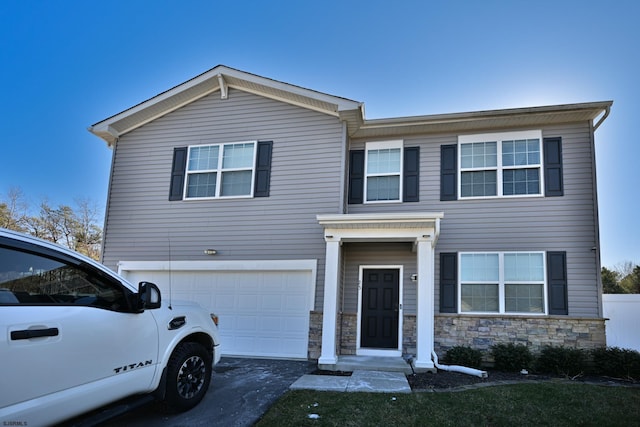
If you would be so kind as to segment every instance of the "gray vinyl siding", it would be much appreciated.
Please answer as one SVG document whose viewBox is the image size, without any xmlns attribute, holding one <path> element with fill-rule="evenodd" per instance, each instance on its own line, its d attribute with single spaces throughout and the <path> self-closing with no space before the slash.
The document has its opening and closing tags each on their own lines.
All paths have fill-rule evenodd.
<svg viewBox="0 0 640 427">
<path fill-rule="evenodd" d="M 337 118 L 232 89 L 227 100 L 221 100 L 218 92 L 214 93 L 128 133 L 118 141 L 115 150 L 105 231 L 103 262 L 114 270 L 120 260 L 243 260 L 318 259 L 317 301 L 322 301 L 325 248 L 322 228 L 316 220 L 316 214 L 341 212 L 340 191 L 343 184 L 340 175 L 342 147 L 342 126 Z M 270 196 L 261 198 L 241 198 L 209 200 L 168 201 L 173 149 L 189 145 L 246 141 L 251 140 L 273 140 Z M 204 248 L 213 248 L 219 252 L 215 257 L 204 255 Z"/>
<path fill-rule="evenodd" d="M 420 203 L 365 204 L 348 206 L 349 213 L 381 212 L 444 212 L 439 240 L 436 247 L 435 286 L 436 313 L 438 312 L 439 292 L 439 252 L 487 251 L 567 251 L 567 263 L 569 316 L 600 317 L 600 304 L 598 286 L 599 271 L 596 251 L 597 225 L 594 207 L 593 150 L 590 123 L 583 123 L 543 128 L 543 137 L 562 137 L 564 189 L 563 197 L 499 198 L 472 200 L 440 201 L 440 145 L 457 143 L 457 135 L 404 138 L 404 146 L 420 146 Z M 363 149 L 365 141 L 356 141 L 351 143 L 350 149 Z"/>
</svg>

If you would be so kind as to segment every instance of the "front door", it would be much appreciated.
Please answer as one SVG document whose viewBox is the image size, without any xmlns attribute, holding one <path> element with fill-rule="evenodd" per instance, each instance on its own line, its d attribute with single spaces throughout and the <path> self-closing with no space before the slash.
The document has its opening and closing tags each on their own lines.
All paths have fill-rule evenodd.
<svg viewBox="0 0 640 427">
<path fill-rule="evenodd" d="M 361 348 L 398 349 L 399 298 L 399 269 L 363 269 L 362 296 L 361 331 Z"/>
</svg>

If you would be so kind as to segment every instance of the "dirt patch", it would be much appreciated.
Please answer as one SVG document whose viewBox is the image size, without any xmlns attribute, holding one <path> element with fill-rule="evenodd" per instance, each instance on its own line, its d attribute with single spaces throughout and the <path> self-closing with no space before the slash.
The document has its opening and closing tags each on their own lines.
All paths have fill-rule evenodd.
<svg viewBox="0 0 640 427">
<path fill-rule="evenodd" d="M 337 376 L 351 376 L 353 372 L 347 371 L 338 371 L 322 370 L 318 369 L 310 373 L 313 375 L 318 375 Z"/>
</svg>

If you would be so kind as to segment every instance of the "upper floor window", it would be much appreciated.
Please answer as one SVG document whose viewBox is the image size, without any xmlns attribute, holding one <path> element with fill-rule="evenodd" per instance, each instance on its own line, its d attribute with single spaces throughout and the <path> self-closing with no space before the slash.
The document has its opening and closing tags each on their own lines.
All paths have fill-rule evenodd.
<svg viewBox="0 0 640 427">
<path fill-rule="evenodd" d="M 461 198 L 508 196 L 541 195 L 543 186 L 542 161 L 542 139 L 541 130 L 492 134 L 469 135 L 459 136 L 459 162 L 460 166 L 459 175 L 459 193 Z"/>
<path fill-rule="evenodd" d="M 188 150 L 185 190 L 186 198 L 210 198 L 252 196 L 253 188 L 256 147 L 256 141 L 247 142 L 207 145 L 190 146 Z"/>
<path fill-rule="evenodd" d="M 366 148 L 365 175 L 365 202 L 377 202 L 400 201 L 402 192 L 402 151 L 403 141 L 388 141 L 367 143 Z"/>
</svg>

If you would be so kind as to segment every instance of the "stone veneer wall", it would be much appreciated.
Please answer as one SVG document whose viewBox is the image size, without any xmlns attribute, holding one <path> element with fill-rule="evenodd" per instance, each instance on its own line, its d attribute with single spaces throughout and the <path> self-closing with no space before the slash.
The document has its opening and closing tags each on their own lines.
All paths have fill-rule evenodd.
<svg viewBox="0 0 640 427">
<path fill-rule="evenodd" d="M 606 346 L 605 327 L 605 318 L 583 318 L 564 316 L 510 316 L 488 315 L 479 316 L 475 315 L 442 315 L 435 315 L 435 328 L 434 349 L 441 358 L 447 350 L 455 346 L 469 346 L 487 353 L 494 344 L 512 343 L 526 345 L 533 354 L 537 354 L 546 346 L 561 346 L 580 349 L 591 349 Z"/>
<path fill-rule="evenodd" d="M 546 346 L 563 346 L 572 348 L 589 349 L 606 346 L 605 329 L 605 320 L 601 318 L 582 318 L 563 316 L 527 316 L 473 315 L 441 314 L 435 316 L 435 325 L 434 350 L 442 358 L 447 350 L 455 346 L 468 346 L 482 351 L 487 355 L 494 344 L 513 343 L 527 345 L 534 354 L 538 353 Z M 357 313 L 342 313 L 340 317 L 340 328 L 337 332 L 338 355 L 353 355 L 356 351 L 357 323 Z M 308 358 L 316 361 L 320 356 L 322 335 L 322 312 L 312 311 L 310 315 L 309 347 Z M 416 315 L 405 315 L 403 321 L 403 353 L 416 354 Z"/>
</svg>

